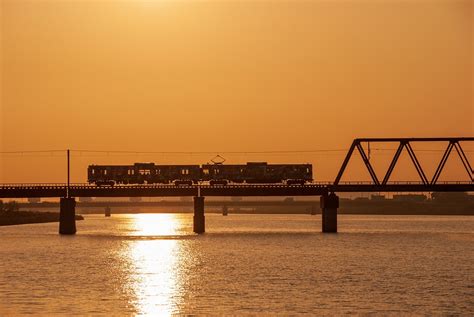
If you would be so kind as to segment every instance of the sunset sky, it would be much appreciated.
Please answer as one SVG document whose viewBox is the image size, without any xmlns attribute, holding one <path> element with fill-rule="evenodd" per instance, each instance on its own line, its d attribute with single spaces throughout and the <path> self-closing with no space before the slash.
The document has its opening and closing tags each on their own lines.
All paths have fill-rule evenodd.
<svg viewBox="0 0 474 317">
<path fill-rule="evenodd" d="M 1 0 L 1 46 L 0 151 L 67 149 L 151 151 L 207 151 L 219 153 L 230 151 L 347 149 L 354 137 L 399 137 L 472 136 L 474 132 L 473 44 L 474 28 L 474 6 L 471 0 L 270 1 L 74 0 Z M 64 153 L 45 153 L 33 155 L 0 155 L 0 182 L 47 182 L 64 181 Z M 132 163 L 138 161 L 153 161 L 163 163 L 205 163 L 214 155 L 96 155 L 76 152 L 73 157 L 73 181 L 86 181 L 85 167 L 92 163 Z M 227 155 L 230 162 L 258 160 L 315 164 L 315 178 L 332 181 L 342 160 L 344 152 L 331 154 L 302 153 L 282 156 L 268 155 Z M 443 153 L 426 153 L 420 158 L 433 168 Z M 355 167 L 355 177 L 363 178 L 361 170 Z M 458 175 L 454 164 L 451 173 Z M 468 152 L 473 163 L 474 153 Z"/>
</svg>

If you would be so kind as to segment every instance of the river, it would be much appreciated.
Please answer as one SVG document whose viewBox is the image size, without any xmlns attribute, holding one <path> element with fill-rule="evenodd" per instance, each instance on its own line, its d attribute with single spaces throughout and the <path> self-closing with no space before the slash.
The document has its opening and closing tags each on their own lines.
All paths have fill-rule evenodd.
<svg viewBox="0 0 474 317">
<path fill-rule="evenodd" d="M 192 214 L 171 214 L 121 214 L 106 218 L 102 215 L 85 215 L 85 220 L 77 222 L 78 232 L 75 236 L 59 236 L 57 223 L 0 227 L 0 316 L 34 314 L 45 315 L 113 315 L 230 314 L 342 314 L 346 313 L 474 315 L 474 216 L 386 216 L 340 215 L 338 234 L 321 234 L 320 215 L 230 215 L 226 217 L 216 214 L 206 215 L 206 235 L 192 235 Z"/>
</svg>

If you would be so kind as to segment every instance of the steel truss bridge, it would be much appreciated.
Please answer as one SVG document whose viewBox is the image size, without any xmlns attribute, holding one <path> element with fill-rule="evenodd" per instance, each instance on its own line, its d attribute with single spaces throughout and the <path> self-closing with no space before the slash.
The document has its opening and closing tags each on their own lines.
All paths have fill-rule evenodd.
<svg viewBox="0 0 474 317">
<path fill-rule="evenodd" d="M 261 184 L 248 184 L 212 186 L 203 184 L 190 186 L 160 185 L 122 185 L 110 187 L 102 187 L 86 184 L 69 184 L 65 183 L 53 184 L 0 184 L 0 198 L 66 197 L 165 197 L 188 196 L 321 196 L 329 193 L 346 192 L 457 192 L 474 191 L 474 170 L 461 144 L 474 141 L 474 137 L 458 137 L 456 138 L 359 138 L 354 140 L 343 162 L 334 182 L 320 182 L 303 185 Z M 428 143 L 426 142 L 446 143 L 446 149 L 432 177 L 428 177 L 411 145 L 415 143 Z M 370 144 L 374 143 L 397 144 L 397 148 L 386 173 L 381 178 L 377 175 L 370 161 L 370 153 L 367 153 L 363 147 L 364 143 Z M 407 151 L 420 179 L 418 182 L 392 182 L 390 178 L 404 149 Z M 340 182 L 356 149 L 359 153 L 372 180 L 371 182 Z M 439 179 L 449 158 L 454 151 L 460 159 L 468 177 L 468 181 L 440 182 Z"/>
<path fill-rule="evenodd" d="M 325 183 L 315 183 L 303 185 L 265 184 L 252 185 L 248 184 L 212 186 L 204 184 L 188 186 L 164 185 L 124 185 L 109 187 L 102 187 L 86 184 L 69 184 L 69 150 L 68 154 L 68 182 L 64 184 L 0 184 L 0 198 L 62 197 L 60 203 L 60 234 L 72 234 L 76 233 L 75 217 L 75 197 L 153 197 L 194 196 L 194 232 L 201 233 L 205 232 L 204 196 L 321 196 L 322 222 L 322 232 L 337 232 L 337 210 L 339 206 L 339 200 L 336 193 L 349 192 L 474 192 L 474 171 L 467 155 L 462 146 L 463 144 L 474 141 L 474 137 L 458 137 L 456 138 L 360 138 L 354 140 L 334 181 Z M 426 143 L 429 142 L 445 143 L 447 146 L 434 174 L 430 178 L 423 168 L 412 145 L 414 143 Z M 363 147 L 363 143 L 394 143 L 398 145 L 387 171 L 381 178 L 376 173 L 370 161 L 370 151 L 366 152 Z M 392 182 L 390 178 L 404 149 L 406 150 L 421 180 L 417 182 Z M 371 178 L 372 182 L 340 182 L 356 148 L 359 153 Z M 439 179 L 449 158 L 453 152 L 457 153 L 468 176 L 468 181 L 440 182 Z"/>
</svg>

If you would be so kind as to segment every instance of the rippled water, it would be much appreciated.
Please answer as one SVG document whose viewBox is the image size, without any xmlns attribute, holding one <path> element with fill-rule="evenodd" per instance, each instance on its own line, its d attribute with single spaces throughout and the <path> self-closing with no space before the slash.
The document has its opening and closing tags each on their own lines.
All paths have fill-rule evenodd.
<svg viewBox="0 0 474 317">
<path fill-rule="evenodd" d="M 74 236 L 58 236 L 56 223 L 0 227 L 0 316 L 32 313 L 46 315 L 122 314 L 167 315 L 175 313 L 240 314 L 259 313 L 293 314 L 371 313 L 474 314 L 474 286 L 473 271 L 474 249 L 474 217 L 406 216 L 339 216 L 339 234 L 320 234 L 320 216 L 298 215 L 206 215 L 208 233 L 201 236 L 192 234 L 192 214 L 136 214 L 132 215 L 113 215 L 110 219 L 99 215 L 86 215 L 84 221 L 78 222 L 78 234 Z"/>
</svg>

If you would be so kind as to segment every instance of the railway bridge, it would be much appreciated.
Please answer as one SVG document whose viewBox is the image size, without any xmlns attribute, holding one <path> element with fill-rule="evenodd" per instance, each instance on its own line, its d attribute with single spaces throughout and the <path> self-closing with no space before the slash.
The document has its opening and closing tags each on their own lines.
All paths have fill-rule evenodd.
<svg viewBox="0 0 474 317">
<path fill-rule="evenodd" d="M 248 184 L 228 185 L 213 185 L 203 184 L 179 186 L 173 185 L 122 185 L 110 187 L 103 187 L 86 184 L 69 184 L 69 167 L 68 171 L 68 182 L 57 184 L 0 184 L 0 198 L 60 197 L 60 218 L 59 233 L 64 234 L 76 234 L 75 213 L 75 197 L 175 197 L 190 196 L 194 197 L 194 208 L 193 229 L 195 233 L 205 233 L 204 201 L 206 196 L 320 196 L 322 215 L 322 232 L 337 232 L 337 210 L 339 206 L 339 199 L 336 193 L 351 192 L 474 192 L 474 171 L 468 157 L 462 147 L 463 143 L 474 141 L 474 137 L 458 138 L 377 138 L 355 139 L 350 148 L 334 181 L 299 185 L 265 184 L 252 185 Z M 411 145 L 416 142 L 443 142 L 448 145 L 434 174 L 431 178 L 427 176 Z M 390 165 L 383 178 L 379 178 L 371 164 L 370 159 L 362 146 L 364 142 L 371 143 L 396 143 L 398 146 Z M 407 151 L 421 181 L 415 182 L 394 182 L 389 180 L 403 150 Z M 353 154 L 357 148 L 372 180 L 368 182 L 341 182 L 342 177 Z M 446 163 L 453 150 L 458 154 L 468 175 L 468 181 L 442 182 L 438 181 Z"/>
</svg>

